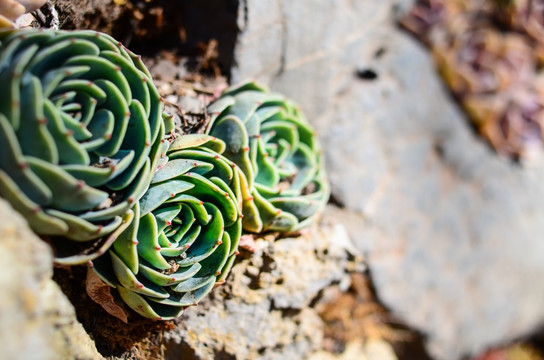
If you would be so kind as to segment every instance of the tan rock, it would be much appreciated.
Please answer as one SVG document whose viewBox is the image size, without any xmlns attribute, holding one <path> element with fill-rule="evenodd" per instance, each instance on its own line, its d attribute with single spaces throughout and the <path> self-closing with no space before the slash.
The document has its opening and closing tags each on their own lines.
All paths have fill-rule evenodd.
<svg viewBox="0 0 544 360">
<path fill-rule="evenodd" d="M 0 0 L 0 28 L 7 27 L 14 27 L 15 20 L 24 14 L 30 12 L 37 10 L 47 2 L 47 0 Z"/>
<path fill-rule="evenodd" d="M 47 1 L 48 0 L 15 0 L 25 7 L 26 12 L 31 12 L 36 10 L 43 6 Z"/>
<path fill-rule="evenodd" d="M 391 345 L 384 340 L 374 339 L 370 339 L 365 342 L 361 340 L 353 341 L 347 344 L 345 350 L 340 354 L 334 354 L 324 351 L 320 351 L 313 354 L 309 358 L 309 360 L 398 360 L 398 359 Z"/>
<path fill-rule="evenodd" d="M 14 20 L 26 12 L 25 7 L 25 6 L 14 0 L 0 0 L 0 15 L 1 15 L 7 19 L 12 20 Z"/>
<path fill-rule="evenodd" d="M 77 320 L 72 306 L 56 284 L 51 280 L 52 272 L 52 253 L 48 245 L 33 234 L 22 217 L 15 212 L 4 200 L 0 199 L 0 280 L 0 359 L 45 360 L 68 359 L 101 359 L 92 341 Z"/>
</svg>

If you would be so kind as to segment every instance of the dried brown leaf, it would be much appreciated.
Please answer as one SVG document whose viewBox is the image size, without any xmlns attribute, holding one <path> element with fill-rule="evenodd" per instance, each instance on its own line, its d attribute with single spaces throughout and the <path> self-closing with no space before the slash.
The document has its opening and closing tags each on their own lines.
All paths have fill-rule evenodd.
<svg viewBox="0 0 544 360">
<path fill-rule="evenodd" d="M 105 283 L 90 269 L 88 268 L 86 280 L 86 291 L 90 298 L 99 305 L 107 312 L 111 315 L 126 323 L 128 322 L 128 313 L 124 309 L 124 308 L 116 303 L 114 298 L 111 293 L 111 287 Z"/>
</svg>

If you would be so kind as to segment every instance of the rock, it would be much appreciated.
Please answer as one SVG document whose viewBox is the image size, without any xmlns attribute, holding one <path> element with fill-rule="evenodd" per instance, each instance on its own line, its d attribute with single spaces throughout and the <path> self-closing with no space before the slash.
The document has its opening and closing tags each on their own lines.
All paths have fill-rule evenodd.
<svg viewBox="0 0 544 360">
<path fill-rule="evenodd" d="M 202 113 L 202 102 L 197 98 L 189 96 L 181 96 L 178 104 L 185 112 L 190 113 L 196 113 L 194 114 Z"/>
<path fill-rule="evenodd" d="M 204 301 L 196 307 L 188 309 L 180 321 L 180 327 L 164 335 L 167 350 L 166 359 L 192 358 L 207 359 L 226 357 L 236 359 L 301 359 L 320 349 L 323 336 L 323 323 L 313 306 L 321 291 L 334 283 L 349 281 L 347 270 L 350 266 L 349 255 L 350 242 L 343 226 L 331 224 L 313 228 L 300 237 L 283 239 L 273 242 L 267 239 L 258 239 L 256 252 L 234 265 L 224 289 L 217 289 L 208 300 Z"/>
<path fill-rule="evenodd" d="M 312 354 L 309 360 L 398 360 L 398 359 L 391 345 L 385 341 L 377 339 L 370 339 L 364 343 L 361 341 L 353 341 L 348 343 L 345 350 L 340 355 L 335 355 L 324 351 L 320 351 Z"/>
<path fill-rule="evenodd" d="M 176 77 L 179 71 L 176 65 L 170 61 L 165 59 L 161 59 L 149 70 L 153 75 L 155 79 L 167 81 L 173 81 Z"/>
<path fill-rule="evenodd" d="M 527 167 L 507 162 L 491 150 L 471 130 L 464 116 L 453 103 L 435 72 L 428 52 L 408 36 L 401 33 L 394 23 L 400 8 L 406 8 L 411 2 L 375 1 L 316 2 L 308 0 L 262 2 L 246 0 L 244 10 L 247 17 L 235 51 L 238 67 L 232 70 L 233 81 L 255 77 L 297 101 L 321 136 L 335 200 L 344 207 L 328 214 L 345 223 L 357 247 L 365 253 L 378 295 L 384 304 L 407 323 L 423 332 L 427 340 L 427 348 L 436 359 L 457 359 L 480 351 L 496 343 L 509 341 L 531 331 L 544 320 L 544 244 L 541 239 L 544 235 L 544 162 Z M 280 43 L 273 41 L 280 34 Z"/>
<path fill-rule="evenodd" d="M 24 219 L 13 210 L 4 200 L 0 199 L 0 274 L 0 335 L 0 359 L 36 360 L 77 359 L 84 360 L 103 359 L 97 352 L 93 342 L 76 319 L 73 307 L 62 293 L 56 283 L 51 280 L 53 259 L 51 250 L 47 244 L 36 237 L 28 227 Z"/>
</svg>

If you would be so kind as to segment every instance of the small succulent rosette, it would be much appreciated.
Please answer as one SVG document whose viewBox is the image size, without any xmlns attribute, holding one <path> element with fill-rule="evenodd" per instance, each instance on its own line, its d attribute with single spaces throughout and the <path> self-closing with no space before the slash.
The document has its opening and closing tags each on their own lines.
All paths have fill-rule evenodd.
<svg viewBox="0 0 544 360">
<path fill-rule="evenodd" d="M 157 162 L 163 133 L 160 98 L 147 70 L 138 56 L 129 51 L 108 35 L 92 31 L 6 30 L 0 32 L 0 195 L 26 218 L 31 228 L 38 234 L 46 237 L 54 244 L 58 262 L 66 264 L 83 263 L 105 252 L 120 232 L 129 225 L 134 214 L 131 209 L 145 192 L 151 179 L 152 162 Z"/>
<path fill-rule="evenodd" d="M 222 154 L 226 145 L 221 140 L 205 135 L 185 135 L 176 138 L 170 146 L 167 156 L 163 157 L 147 191 L 135 207 L 135 220 L 119 237 L 107 254 L 93 261 L 90 266 L 101 279 L 116 289 L 125 303 L 142 316 L 154 319 L 173 319 L 181 315 L 186 307 L 194 305 L 216 285 L 223 282 L 234 262 L 242 229 L 241 218 L 241 185 L 240 172 Z"/>
<path fill-rule="evenodd" d="M 243 227 L 245 231 L 257 233 L 268 231 L 290 232 L 298 230 L 310 224 L 325 205 L 329 196 L 329 187 L 326 176 L 320 147 L 315 133 L 296 105 L 279 94 L 271 93 L 265 88 L 254 82 L 246 82 L 225 90 L 221 96 L 208 107 L 208 111 L 211 116 L 207 131 L 211 135 L 223 140 L 226 145 L 224 156 L 233 161 L 241 170 L 247 180 L 250 197 L 243 198 Z"/>
</svg>

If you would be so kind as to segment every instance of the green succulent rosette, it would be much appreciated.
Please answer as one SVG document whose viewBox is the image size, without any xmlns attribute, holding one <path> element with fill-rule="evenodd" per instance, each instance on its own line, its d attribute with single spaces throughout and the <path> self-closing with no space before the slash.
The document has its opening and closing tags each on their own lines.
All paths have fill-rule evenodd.
<svg viewBox="0 0 544 360">
<path fill-rule="evenodd" d="M 226 144 L 225 156 L 231 160 L 240 168 L 248 182 L 248 190 L 252 196 L 243 200 L 243 229 L 249 232 L 278 231 L 285 232 L 296 231 L 310 224 L 325 205 L 329 196 L 329 187 L 325 172 L 320 146 L 313 130 L 296 105 L 279 94 L 271 93 L 265 88 L 254 82 L 246 82 L 226 89 L 221 96 L 208 107 L 210 118 L 207 133 L 223 140 Z"/>
<path fill-rule="evenodd" d="M 140 59 L 108 35 L 92 31 L 13 30 L 0 32 L 0 196 L 8 200 L 14 208 L 22 214 L 36 233 L 47 237 L 55 246 L 58 263 L 71 264 L 85 262 L 103 253 L 130 222 L 134 215 L 131 209 L 144 193 L 149 185 L 153 160 L 157 162 L 162 134 L 160 98 L 148 72 Z"/>
<path fill-rule="evenodd" d="M 181 315 L 186 307 L 194 305 L 216 285 L 223 282 L 234 262 L 242 229 L 240 209 L 244 183 L 243 174 L 222 154 L 226 145 L 221 140 L 205 135 L 185 135 L 176 138 L 171 145 L 166 156 L 162 158 L 149 188 L 135 207 L 135 221 L 121 234 L 108 253 L 92 262 L 91 267 L 100 278 L 116 290 L 125 303 L 142 316 L 154 319 L 173 319 Z"/>
</svg>

